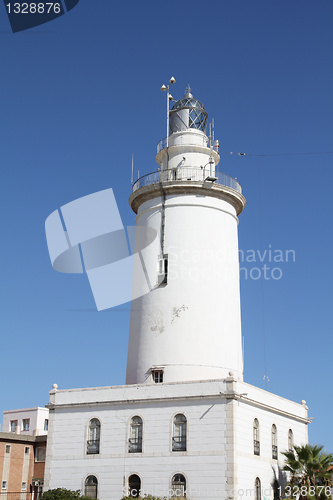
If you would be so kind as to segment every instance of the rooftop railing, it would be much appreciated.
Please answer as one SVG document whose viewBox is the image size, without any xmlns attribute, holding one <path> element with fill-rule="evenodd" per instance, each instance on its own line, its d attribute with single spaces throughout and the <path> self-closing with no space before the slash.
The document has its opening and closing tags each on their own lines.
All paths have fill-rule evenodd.
<svg viewBox="0 0 333 500">
<path fill-rule="evenodd" d="M 158 170 L 145 175 L 139 178 L 132 186 L 133 192 L 145 186 L 171 181 L 175 182 L 180 181 L 192 181 L 203 182 L 208 181 L 210 184 L 214 181 L 210 175 L 210 168 L 185 167 L 181 167 L 177 169 Z M 214 183 L 231 188 L 241 194 L 242 190 L 240 185 L 237 180 L 221 172 L 216 172 L 212 175 L 215 178 Z"/>
</svg>

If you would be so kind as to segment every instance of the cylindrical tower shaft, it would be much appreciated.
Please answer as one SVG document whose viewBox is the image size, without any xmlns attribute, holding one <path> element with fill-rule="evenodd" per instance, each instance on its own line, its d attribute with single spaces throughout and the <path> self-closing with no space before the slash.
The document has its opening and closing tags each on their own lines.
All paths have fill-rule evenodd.
<svg viewBox="0 0 333 500">
<path fill-rule="evenodd" d="M 236 378 L 243 379 L 238 251 L 237 216 L 246 204 L 239 184 L 233 179 L 218 172 L 216 166 L 219 161 L 218 152 L 208 147 L 208 139 L 205 134 L 206 113 L 201 103 L 195 108 L 196 101 L 191 94 L 186 94 L 183 100 L 177 102 L 170 114 L 179 112 L 181 121 L 176 117 L 172 120 L 168 148 L 160 147 L 156 158 L 161 167 L 160 174 L 150 174 L 133 187 L 130 203 L 137 215 L 136 225 L 156 230 L 160 241 L 161 252 L 156 256 L 156 246 L 146 250 L 151 254 L 145 256 L 149 277 L 156 272 L 156 286 L 151 292 L 132 302 L 126 383 L 168 382 L 223 378 L 232 370 Z M 193 114 L 203 120 L 189 121 Z"/>
</svg>

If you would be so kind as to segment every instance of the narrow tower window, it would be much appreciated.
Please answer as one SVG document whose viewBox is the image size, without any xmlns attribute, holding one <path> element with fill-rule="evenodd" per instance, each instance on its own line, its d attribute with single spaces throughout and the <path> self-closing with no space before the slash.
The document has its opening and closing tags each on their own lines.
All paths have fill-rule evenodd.
<svg viewBox="0 0 333 500">
<path fill-rule="evenodd" d="M 99 454 L 100 448 L 100 421 L 96 418 L 94 418 L 90 420 L 88 431 L 87 450 L 87 454 Z M 88 477 L 92 477 L 94 476 L 90 476 Z"/>
<path fill-rule="evenodd" d="M 259 427 L 259 423 L 258 419 L 254 419 L 253 426 L 253 440 L 254 450 L 254 454 L 259 456 L 260 454 L 260 444 Z"/>
<path fill-rule="evenodd" d="M 164 254 L 160 256 L 159 260 L 158 279 L 158 283 L 159 285 L 163 284 L 167 284 L 168 270 L 168 254 Z"/>
<path fill-rule="evenodd" d="M 291 451 L 292 451 L 293 447 L 293 431 L 290 429 L 289 428 L 288 435 L 288 450 Z"/>
<path fill-rule="evenodd" d="M 186 417 L 182 414 L 178 414 L 174 417 L 173 426 L 172 451 L 186 451 L 187 445 L 187 421 Z"/>
<path fill-rule="evenodd" d="M 175 474 L 172 479 L 171 488 L 171 496 L 172 498 L 181 497 L 186 497 L 186 480 L 183 474 Z"/>
<path fill-rule="evenodd" d="M 131 453 L 141 453 L 142 451 L 142 437 L 143 423 L 141 417 L 137 416 L 136 416 L 131 419 L 130 429 L 129 446 L 128 450 L 130 454 Z"/>
<path fill-rule="evenodd" d="M 152 381 L 155 383 L 163 383 L 163 370 L 159 369 L 153 369 L 152 371 L 151 369 L 152 377 Z"/>
<path fill-rule="evenodd" d="M 278 459 L 278 455 L 277 436 L 277 429 L 275 423 L 274 425 L 273 423 L 271 432 L 272 442 L 272 458 L 274 459 Z"/>
<path fill-rule="evenodd" d="M 84 493 L 86 497 L 97 499 L 98 480 L 97 479 L 95 476 L 91 475 L 87 477 L 85 481 L 85 493 Z"/>
</svg>

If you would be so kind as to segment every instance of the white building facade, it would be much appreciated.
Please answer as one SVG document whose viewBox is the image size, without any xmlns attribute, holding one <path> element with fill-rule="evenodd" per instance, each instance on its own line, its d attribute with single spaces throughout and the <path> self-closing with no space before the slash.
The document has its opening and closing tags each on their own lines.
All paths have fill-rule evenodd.
<svg viewBox="0 0 333 500">
<path fill-rule="evenodd" d="M 170 112 L 170 135 L 158 145 L 157 160 L 160 169 L 139 179 L 133 186 L 130 204 L 136 214 L 136 226 L 156 230 L 160 247 L 147 246 L 145 276 L 154 285 L 151 292 L 132 302 L 126 386 L 60 390 L 55 385 L 50 394 L 50 421 L 45 474 L 45 489 L 60 487 L 79 489 L 88 496 L 102 500 L 119 500 L 126 495 L 151 494 L 162 497 L 186 496 L 192 500 L 253 498 L 259 500 L 279 498 L 285 482 L 282 452 L 297 444 L 307 444 L 307 426 L 309 422 L 305 402 L 297 404 L 247 384 L 243 380 L 243 359 L 241 335 L 237 219 L 246 204 L 239 182 L 218 171 L 219 158 L 217 141 L 206 135 L 207 115 L 204 107 L 188 90 L 183 99 L 176 102 Z M 134 269 L 133 286 L 137 287 L 141 274 Z"/>
<path fill-rule="evenodd" d="M 48 431 L 48 427 L 49 409 L 42 407 L 38 407 L 34 408 L 30 408 L 13 410 L 3 411 L 3 421 L 2 432 L 21 434 L 33 436 L 42 435 L 47 435 Z"/>
</svg>

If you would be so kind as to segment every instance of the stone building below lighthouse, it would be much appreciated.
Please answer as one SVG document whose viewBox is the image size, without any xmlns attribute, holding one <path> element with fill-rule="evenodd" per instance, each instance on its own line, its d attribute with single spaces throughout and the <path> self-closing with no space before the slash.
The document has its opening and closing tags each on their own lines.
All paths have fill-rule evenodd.
<svg viewBox="0 0 333 500">
<path fill-rule="evenodd" d="M 129 202 L 136 215 L 137 228 L 156 231 L 157 243 L 146 248 L 144 273 L 151 286 L 151 291 L 132 301 L 126 380 L 126 385 L 121 386 L 60 390 L 55 386 L 50 393 L 49 412 L 49 431 L 44 490 L 60 487 L 81 491 L 87 496 L 101 500 L 118 500 L 127 495 L 135 496 L 185 497 L 191 500 L 252 499 L 259 500 L 280 498 L 285 482 L 282 452 L 294 446 L 307 443 L 308 410 L 305 402 L 295 403 L 248 384 L 243 380 L 238 249 L 238 218 L 246 204 L 240 184 L 220 170 L 218 144 L 207 133 L 207 113 L 203 104 L 187 89 L 184 97 L 176 102 L 168 113 L 168 136 L 158 144 L 155 170 L 134 182 Z M 134 268 L 133 287 L 139 286 L 143 274 Z"/>
</svg>

